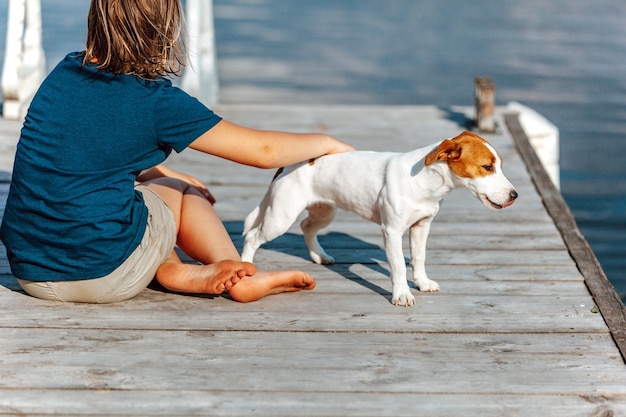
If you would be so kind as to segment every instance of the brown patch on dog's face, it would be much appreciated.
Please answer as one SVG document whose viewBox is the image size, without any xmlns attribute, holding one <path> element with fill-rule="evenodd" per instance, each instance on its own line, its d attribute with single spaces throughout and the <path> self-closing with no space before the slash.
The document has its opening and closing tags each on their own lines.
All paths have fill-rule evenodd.
<svg viewBox="0 0 626 417">
<path fill-rule="evenodd" d="M 485 177 L 495 173 L 497 168 L 496 164 L 501 161 L 487 145 L 487 142 L 479 136 L 471 132 L 464 132 L 454 138 L 445 140 L 425 158 L 425 165 L 429 165 L 437 161 L 446 161 L 451 171 L 461 178 L 476 178 Z"/>
</svg>

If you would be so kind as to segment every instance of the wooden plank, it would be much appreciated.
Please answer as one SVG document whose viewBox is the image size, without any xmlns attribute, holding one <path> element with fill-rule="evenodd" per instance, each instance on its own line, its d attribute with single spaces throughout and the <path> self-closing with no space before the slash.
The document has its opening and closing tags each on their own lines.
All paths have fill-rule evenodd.
<svg viewBox="0 0 626 417">
<path fill-rule="evenodd" d="M 0 329 L 2 351 L 11 353 L 3 356 L 3 385 L 15 388 L 54 389 L 192 390 L 201 387 L 205 390 L 307 392 L 368 392 L 488 394 L 510 394 L 519 392 L 548 395 L 603 392 L 609 395 L 626 395 L 626 372 L 613 364 L 621 357 L 609 334 L 588 335 L 554 334 L 505 334 L 501 335 L 453 334 L 376 333 L 364 332 L 326 333 L 263 331 L 259 332 L 166 330 L 160 331 L 57 329 Z M 296 372 L 303 376 L 295 386 L 292 376 Z M 171 343 L 173 331 L 178 343 Z"/>
<path fill-rule="evenodd" d="M 128 329 L 227 330 L 252 331 L 262 329 L 317 332 L 370 331 L 471 333 L 548 332 L 594 333 L 606 331 L 602 316 L 592 313 L 593 301 L 589 294 L 558 295 L 554 294 L 522 296 L 518 293 L 497 293 L 493 291 L 481 293 L 417 293 L 417 304 L 410 308 L 400 308 L 390 304 L 390 284 L 385 280 L 379 283 L 366 280 L 352 279 L 350 275 L 342 283 L 347 288 L 342 291 L 325 291 L 323 280 L 315 291 L 276 295 L 252 304 L 238 304 L 224 297 L 206 296 L 184 296 L 163 292 L 159 289 L 147 290 L 131 301 L 110 305 L 79 305 L 35 300 L 25 295 L 7 290 L 1 292 L 3 309 L 12 313 L 0 317 L 0 328 L 21 327 L 35 329 L 39 328 Z M 546 284 L 536 283 L 538 287 Z"/>
<path fill-rule="evenodd" d="M 455 288 L 462 284 L 469 283 L 473 285 L 495 285 L 501 282 L 505 283 L 517 281 L 535 283 L 541 282 L 548 283 L 550 289 L 561 282 L 583 282 L 583 278 L 574 265 L 569 266 L 539 265 L 514 265 L 510 266 L 490 265 L 458 265 L 436 264 L 427 266 L 427 271 L 432 279 L 440 282 L 448 292 L 448 287 L 454 286 Z M 323 279 L 327 282 L 335 277 L 339 283 L 349 278 L 355 280 L 380 281 L 382 286 L 388 283 L 388 270 L 385 264 L 380 265 L 359 263 L 351 264 L 338 264 L 330 266 L 321 266 L 296 260 L 291 262 L 257 262 L 258 267 L 264 269 L 305 269 L 317 279 Z M 22 291 L 16 280 L 11 274 L 0 274 L 0 290 Z M 578 291 L 584 291 L 584 287 L 578 287 Z"/>
<path fill-rule="evenodd" d="M 603 396 L 587 393 L 562 395 L 494 394 L 405 393 L 373 392 L 330 392 L 278 391 L 208 390 L 197 387 L 189 390 L 157 390 L 139 391 L 103 389 L 93 390 L 65 389 L 61 391 L 44 389 L 10 390 L 0 389 L 0 413 L 12 415 L 15 410 L 21 410 L 26 415 L 33 417 L 55 415 L 73 416 L 92 415 L 147 417 L 205 416 L 228 417 L 245 415 L 263 417 L 292 417 L 296 415 L 303 417 L 360 417 L 367 416 L 414 417 L 419 415 L 433 417 L 448 417 L 457 415 L 467 417 L 533 417 L 540 416 L 563 417 L 616 416 L 626 415 L 626 399 L 620 395 Z"/>
<path fill-rule="evenodd" d="M 468 265 L 433 264 L 427 266 L 427 271 L 432 278 L 443 282 L 450 280 L 456 281 L 497 282 L 523 281 L 532 282 L 544 281 L 551 285 L 560 281 L 582 282 L 583 278 L 573 264 L 568 266 L 556 265 Z M 306 265 L 306 270 L 318 277 L 332 277 L 338 274 L 338 282 L 351 274 L 369 280 L 381 279 L 388 280 L 388 270 L 384 264 L 380 265 L 359 263 L 351 264 L 339 264 L 323 266 L 312 264 Z M 297 260 L 293 262 L 281 262 L 280 266 L 284 269 L 303 269 L 303 263 Z M 258 263 L 260 268 L 277 268 L 277 263 L 272 261 Z M 587 292 L 584 287 L 579 286 L 579 290 L 583 293 Z"/>
<path fill-rule="evenodd" d="M 494 235 L 512 235 L 533 237 L 537 235 L 559 237 L 553 223 L 547 219 L 539 217 L 534 219 L 523 218 L 505 219 L 493 219 L 493 221 L 485 221 L 467 216 L 461 216 L 453 221 L 450 215 L 443 213 L 440 219 L 438 215 L 432 224 L 430 237 L 439 234 L 447 234 L 481 236 L 485 234 Z M 380 234 L 380 226 L 374 223 L 366 221 L 351 213 L 340 212 L 337 216 L 336 220 L 327 227 L 321 233 L 337 230 L 351 231 L 368 234 Z M 248 212 L 225 209 L 223 205 L 215 208 L 220 213 L 228 213 L 220 216 L 228 227 L 233 227 L 234 234 L 240 234 L 243 230 L 243 222 Z M 300 219 L 305 218 L 304 213 L 291 227 L 288 231 L 299 232 Z"/>
<path fill-rule="evenodd" d="M 562 251 L 544 250 L 538 250 L 516 251 L 515 257 L 511 257 L 510 251 L 504 250 L 478 250 L 474 249 L 460 250 L 446 250 L 432 249 L 427 251 L 427 258 L 426 265 L 439 264 L 460 264 L 483 265 L 497 264 L 506 265 L 569 265 L 574 263 L 568 254 Z M 338 248 L 328 253 L 335 258 L 335 263 L 376 263 L 386 260 L 385 252 L 380 248 L 367 247 L 356 250 Z M 279 262 L 285 259 L 301 258 L 306 261 L 310 261 L 306 245 L 287 248 L 283 251 L 278 248 L 274 250 L 261 248 L 256 252 L 255 261 L 260 262 L 272 259 Z"/>
<path fill-rule="evenodd" d="M 532 241 L 538 239 L 547 241 L 558 242 L 558 237 L 552 232 L 548 231 L 544 225 L 520 224 L 514 226 L 493 224 L 481 229 L 481 224 L 460 222 L 455 224 L 433 224 L 428 238 L 429 246 L 433 242 L 440 241 L 443 247 L 447 240 L 451 246 L 455 245 L 453 241 L 457 238 L 464 239 L 474 239 L 474 245 L 462 247 L 471 248 L 484 240 L 486 242 L 490 241 L 495 242 L 499 240 L 509 240 L 508 244 L 512 246 L 518 245 L 517 249 L 521 249 L 525 246 L 532 248 Z M 341 221 L 333 224 L 320 232 L 319 238 L 329 241 L 332 236 L 338 237 L 344 235 L 347 239 L 351 238 L 357 241 L 363 241 L 365 247 L 374 242 L 382 243 L 381 229 L 378 225 L 370 223 Z M 282 239 L 301 239 L 302 234 L 298 221 L 285 233 L 271 242 L 276 242 Z M 239 242 L 241 238 L 243 225 L 240 221 L 224 222 L 231 233 L 232 238 Z M 560 241 L 559 249 L 563 249 L 565 245 Z M 488 234 L 478 233 L 487 230 Z M 402 237 L 406 240 L 408 232 Z"/>
<path fill-rule="evenodd" d="M 378 225 L 368 225 L 357 223 L 342 222 L 321 231 L 318 239 L 323 248 L 364 249 L 368 248 L 384 250 L 382 234 Z M 490 233 L 480 237 L 480 248 L 487 250 L 511 250 L 515 251 L 542 250 L 558 250 L 562 251 L 566 248 L 561 239 L 553 234 L 524 235 L 522 230 L 507 232 L 503 230 L 502 234 Z M 447 227 L 439 226 L 433 229 L 431 234 L 428 238 L 427 245 L 429 250 L 436 249 L 463 250 L 477 243 L 477 236 L 469 230 L 465 233 L 453 226 Z M 306 247 L 302 233 L 297 225 L 283 235 L 263 245 L 263 247 L 277 250 L 281 248 L 289 248 L 298 246 Z M 241 250 L 243 244 L 243 238 L 242 234 L 243 224 L 239 222 L 225 222 L 234 244 Z M 408 233 L 403 236 L 404 247 L 408 251 Z M 468 224 L 467 229 L 472 228 Z"/>
<path fill-rule="evenodd" d="M 421 297 L 427 301 L 431 295 L 441 302 L 450 302 L 446 298 L 450 296 L 510 296 L 533 297 L 537 296 L 552 297 L 564 296 L 569 297 L 583 297 L 588 296 L 581 288 L 580 284 L 582 280 L 578 277 L 570 275 L 563 275 L 556 278 L 551 277 L 542 279 L 535 276 L 524 275 L 516 279 L 510 278 L 506 272 L 501 269 L 489 268 L 476 272 L 468 268 L 464 271 L 466 275 L 450 273 L 452 269 L 444 267 L 430 269 L 429 276 L 439 282 L 442 288 L 439 293 L 422 293 L 415 291 Z M 378 294 L 387 294 L 391 284 L 387 269 L 370 265 L 357 264 L 348 266 L 342 265 L 336 265 L 329 267 L 322 266 L 307 268 L 308 272 L 314 276 L 318 282 L 313 294 L 328 293 L 334 293 L 360 297 L 363 292 L 374 292 Z M 0 276 L 1 293 L 6 292 L 9 297 L 12 292 L 23 293 L 17 282 L 12 276 Z M 157 293 L 167 292 L 155 282 L 150 287 Z M 21 294 L 13 294 L 18 302 Z M 172 301 L 179 296 L 171 293 Z M 416 288 L 410 281 L 409 286 Z M 265 266 L 260 264 L 260 269 Z M 378 291 L 373 290 L 378 287 Z"/>
</svg>

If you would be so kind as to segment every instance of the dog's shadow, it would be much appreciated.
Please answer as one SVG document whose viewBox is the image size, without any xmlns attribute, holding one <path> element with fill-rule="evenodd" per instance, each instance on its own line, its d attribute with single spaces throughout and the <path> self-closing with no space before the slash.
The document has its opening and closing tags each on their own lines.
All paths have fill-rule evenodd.
<svg viewBox="0 0 626 417">
<path fill-rule="evenodd" d="M 384 249 L 377 245 L 367 242 L 345 233 L 337 232 L 330 232 L 318 235 L 318 240 L 328 253 L 335 258 L 336 263 L 323 266 L 341 275 L 347 279 L 385 297 L 391 302 L 392 293 L 349 269 L 353 265 L 358 264 L 389 278 L 389 270 L 380 264 L 386 262 L 386 255 Z M 304 262 L 312 262 L 306 244 L 302 235 L 293 233 L 286 233 L 263 245 L 264 249 L 302 258 Z M 241 251 L 243 244 L 242 232 L 244 224 L 240 221 L 232 221 L 224 223 L 237 249 Z M 413 282 L 408 283 L 412 288 L 416 288 Z M 409 261 L 405 257 L 405 262 Z"/>
</svg>

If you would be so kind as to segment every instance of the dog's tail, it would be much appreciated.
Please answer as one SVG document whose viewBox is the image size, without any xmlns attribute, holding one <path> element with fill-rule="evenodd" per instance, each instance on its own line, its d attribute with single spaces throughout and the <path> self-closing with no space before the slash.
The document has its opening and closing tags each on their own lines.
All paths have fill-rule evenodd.
<svg viewBox="0 0 626 417">
<path fill-rule="evenodd" d="M 252 229 L 258 226 L 261 222 L 262 218 L 269 203 L 270 196 L 272 188 L 272 184 L 281 173 L 283 172 L 284 168 L 279 168 L 273 178 L 269 187 L 260 204 L 256 206 L 250 214 L 249 213 L 244 222 L 243 234 L 244 236 Z"/>
<path fill-rule="evenodd" d="M 253 210 L 246 218 L 244 222 L 243 233 L 243 235 L 246 235 L 250 230 L 258 225 L 260 221 L 260 205 L 257 205 Z"/>
</svg>

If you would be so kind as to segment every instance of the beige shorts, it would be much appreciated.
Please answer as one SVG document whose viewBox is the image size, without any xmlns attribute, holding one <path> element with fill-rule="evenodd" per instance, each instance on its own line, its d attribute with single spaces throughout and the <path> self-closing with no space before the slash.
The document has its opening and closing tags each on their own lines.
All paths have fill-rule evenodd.
<svg viewBox="0 0 626 417">
<path fill-rule="evenodd" d="M 139 184 L 136 189 L 142 192 L 148 211 L 148 217 L 146 231 L 140 244 L 129 257 L 117 269 L 107 276 L 99 278 L 75 281 L 39 282 L 18 279 L 19 284 L 28 294 L 41 299 L 72 302 L 99 303 L 108 303 L 126 300 L 136 296 L 148 286 L 154 277 L 159 266 L 168 258 L 176 243 L 176 227 L 173 214 L 160 197 L 153 191 Z"/>
</svg>

